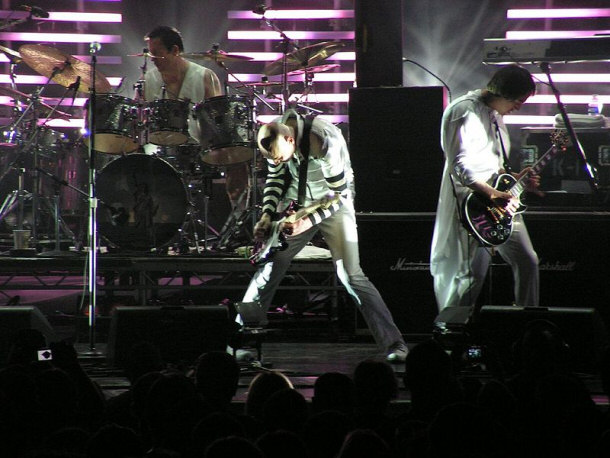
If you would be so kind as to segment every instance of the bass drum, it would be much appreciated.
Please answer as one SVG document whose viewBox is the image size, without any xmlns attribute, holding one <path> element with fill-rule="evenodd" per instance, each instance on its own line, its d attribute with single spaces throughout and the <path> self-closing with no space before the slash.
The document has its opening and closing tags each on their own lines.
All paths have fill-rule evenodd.
<svg viewBox="0 0 610 458">
<path fill-rule="evenodd" d="M 101 201 L 98 210 L 98 227 L 102 236 L 106 238 L 113 248 L 137 251 L 152 251 L 166 246 L 173 240 L 184 223 L 187 212 L 187 192 L 184 184 L 176 170 L 164 160 L 154 156 L 143 154 L 131 154 L 117 159 L 107 164 L 99 173 L 96 179 L 97 198 Z"/>
</svg>

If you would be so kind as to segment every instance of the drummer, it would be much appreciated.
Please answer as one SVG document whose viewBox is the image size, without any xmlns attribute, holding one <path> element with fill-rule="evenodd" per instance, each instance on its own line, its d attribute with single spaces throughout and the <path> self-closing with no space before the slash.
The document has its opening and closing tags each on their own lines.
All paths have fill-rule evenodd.
<svg viewBox="0 0 610 458">
<path fill-rule="evenodd" d="M 157 26 L 144 37 L 155 67 L 145 74 L 144 98 L 147 102 L 162 99 L 189 99 L 193 104 L 212 97 L 223 95 L 222 86 L 218 77 L 212 70 L 185 59 L 180 55 L 185 51 L 181 34 L 177 29 L 167 26 Z M 247 165 L 241 164 L 226 170 L 226 190 L 233 209 L 248 182 L 248 173 Z M 189 119 L 189 134 L 193 143 L 199 138 L 198 125 L 193 119 Z M 150 147 L 145 147 L 146 152 L 150 152 Z M 142 98 L 137 93 L 135 98 Z"/>
</svg>

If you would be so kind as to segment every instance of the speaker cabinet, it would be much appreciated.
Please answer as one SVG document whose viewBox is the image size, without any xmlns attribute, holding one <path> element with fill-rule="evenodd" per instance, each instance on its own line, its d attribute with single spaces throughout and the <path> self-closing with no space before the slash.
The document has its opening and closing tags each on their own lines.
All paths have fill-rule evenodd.
<svg viewBox="0 0 610 458">
<path fill-rule="evenodd" d="M 402 0 L 356 0 L 354 8 L 355 19 L 356 82 L 358 87 L 401 86 L 403 82 L 402 57 Z"/>
<path fill-rule="evenodd" d="M 444 87 L 403 87 L 399 88 L 350 88 L 349 120 L 350 153 L 355 176 L 356 191 L 355 204 L 357 211 L 386 212 L 434 212 L 436 209 L 444 160 L 440 142 L 440 125 L 446 97 Z"/>
<path fill-rule="evenodd" d="M 379 291 L 387 304 L 399 329 L 404 334 L 430 334 L 437 311 L 433 290 L 432 278 L 429 271 L 429 250 L 434 220 L 434 214 L 384 213 L 358 213 L 357 217 L 361 265 L 365 273 Z M 363 320 L 358 314 L 356 321 L 356 332 L 367 330 Z"/>
<path fill-rule="evenodd" d="M 47 344 L 57 340 L 56 333 L 45 317 L 38 308 L 25 306 L 2 306 L 0 309 L 0 362 L 5 363 L 13 340 L 19 331 L 25 329 L 34 329 L 40 331 L 45 337 Z"/>
<path fill-rule="evenodd" d="M 138 342 L 147 341 L 157 346 L 165 362 L 192 362 L 202 353 L 210 351 L 224 351 L 227 345 L 230 326 L 228 308 L 223 306 L 189 306 L 181 307 L 119 306 L 114 309 L 110 325 L 107 358 L 109 365 L 124 368 L 131 347 Z"/>
<path fill-rule="evenodd" d="M 568 362 L 570 369 L 577 372 L 598 373 L 598 364 L 601 352 L 608 343 L 606 328 L 599 314 L 594 308 L 558 307 L 532 307 L 528 308 L 509 306 L 482 306 L 480 313 L 480 326 L 483 340 L 494 347 L 500 358 L 509 361 L 512 357 L 512 344 L 517 340 L 524 330 L 527 323 L 540 319 L 552 322 L 560 329 L 563 339 L 569 345 Z"/>
<path fill-rule="evenodd" d="M 447 347 L 466 344 L 481 345 L 498 357 L 505 367 L 513 368 L 514 360 L 513 346 L 523 333 L 527 324 L 535 320 L 546 320 L 558 327 L 565 342 L 568 346 L 568 366 L 572 371 L 588 373 L 598 373 L 600 358 L 605 347 L 608 343 L 607 329 L 599 313 L 594 308 L 560 307 L 525 307 L 485 305 L 480 308 L 477 324 L 473 329 L 477 330 L 476 338 L 463 335 L 471 313 L 470 307 L 447 307 L 434 320 L 434 335 Z"/>
<path fill-rule="evenodd" d="M 589 307 L 597 309 L 608 327 L 610 320 L 610 311 L 607 306 L 610 301 L 610 290 L 607 286 L 607 260 L 610 256 L 610 212 L 551 212 L 525 211 L 524 217 L 534 248 L 539 257 L 540 281 L 540 305 L 550 307 Z M 488 283 L 483 289 L 480 299 L 480 304 L 491 305 L 506 305 L 514 302 L 512 271 L 502 260 L 499 255 L 495 255 L 492 268 L 488 275 Z"/>
</svg>

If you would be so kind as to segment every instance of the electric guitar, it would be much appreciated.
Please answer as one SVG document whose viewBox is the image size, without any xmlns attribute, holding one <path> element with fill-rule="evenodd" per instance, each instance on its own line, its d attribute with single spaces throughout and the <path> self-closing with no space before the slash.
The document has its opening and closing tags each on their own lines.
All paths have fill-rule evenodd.
<svg viewBox="0 0 610 458">
<path fill-rule="evenodd" d="M 317 201 L 290 214 L 285 214 L 295 209 L 296 203 L 292 202 L 284 213 L 284 216 L 278 220 L 272 222 L 267 238 L 261 243 L 255 244 L 253 254 L 249 259 L 252 264 L 258 266 L 262 265 L 269 261 L 275 252 L 285 250 L 288 246 L 284 229 L 284 224 L 296 222 L 306 217 L 319 209 L 327 209 L 332 205 L 340 201 L 340 194 L 334 194 L 333 196 L 324 198 Z"/>
<path fill-rule="evenodd" d="M 462 222 L 465 228 L 477 238 L 485 246 L 499 246 L 508 240 L 512 233 L 513 229 L 512 221 L 513 217 L 504 207 L 500 206 L 478 193 L 471 192 L 465 199 L 462 205 Z M 519 197 L 525 189 L 527 181 L 532 174 L 539 174 L 555 155 L 566 149 L 567 139 L 565 132 L 556 131 L 550 136 L 553 144 L 546 152 L 531 168 L 531 169 L 517 180 L 511 174 L 501 174 L 493 179 L 491 185 L 497 190 L 509 193 L 515 197 Z M 520 203 L 515 215 L 526 211 L 526 206 Z"/>
</svg>

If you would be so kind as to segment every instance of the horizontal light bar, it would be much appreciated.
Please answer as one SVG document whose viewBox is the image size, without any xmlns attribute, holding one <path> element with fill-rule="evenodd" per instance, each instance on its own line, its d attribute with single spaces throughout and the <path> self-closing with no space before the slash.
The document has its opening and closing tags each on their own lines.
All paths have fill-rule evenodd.
<svg viewBox="0 0 610 458">
<path fill-rule="evenodd" d="M 97 64 L 108 65 L 118 65 L 122 64 L 122 58 L 119 56 L 97 56 Z M 91 61 L 91 56 L 87 55 L 88 56 L 73 55 L 78 59 L 88 63 Z M 10 61 L 6 55 L 0 53 L 0 63 L 9 63 Z"/>
<path fill-rule="evenodd" d="M 516 125 L 518 124 L 523 125 L 554 125 L 555 120 L 555 116 L 546 116 L 524 115 L 506 115 L 502 118 L 505 124 Z"/>
<path fill-rule="evenodd" d="M 582 30 L 578 31 L 510 31 L 506 32 L 506 39 L 546 39 L 569 38 L 586 37 L 600 35 L 606 35 L 610 34 L 610 30 Z"/>
<path fill-rule="evenodd" d="M 610 74 L 602 73 L 558 73 L 551 76 L 553 82 L 564 83 L 610 83 Z M 548 82 L 548 78 L 547 74 L 537 73 L 531 75 L 535 78 L 544 82 Z"/>
<path fill-rule="evenodd" d="M 592 94 L 579 94 L 577 95 L 561 95 L 561 101 L 565 104 L 588 104 L 591 100 Z M 551 94 L 539 94 L 531 97 L 527 100 L 527 104 L 537 103 L 538 104 L 555 104 L 556 100 L 555 96 Z M 598 95 L 598 100 L 602 103 L 610 103 L 610 95 L 606 96 Z"/>
<path fill-rule="evenodd" d="M 48 80 L 48 78 L 43 76 L 37 75 L 16 75 L 16 84 L 27 84 L 44 85 Z M 118 86 L 122 78 L 120 77 L 107 77 L 107 79 L 112 86 Z M 0 83 L 9 83 L 11 82 L 9 74 L 0 74 Z M 51 84 L 57 84 L 52 81 Z"/>
<path fill-rule="evenodd" d="M 335 19 L 354 18 L 354 10 L 317 10 L 313 9 L 309 10 L 276 10 L 270 9 L 265 12 L 264 17 L 267 19 Z M 251 11 L 232 10 L 228 12 L 228 19 L 262 19 L 263 15 L 255 13 Z"/>
<path fill-rule="evenodd" d="M 317 116 L 332 123 L 336 124 L 341 123 L 345 123 L 349 122 L 349 115 L 329 115 L 321 114 Z M 276 113 L 275 115 L 261 115 L 257 116 L 257 122 L 263 123 L 267 123 L 272 121 L 278 117 Z"/>
<path fill-rule="evenodd" d="M 291 30 L 286 32 L 290 39 L 297 40 L 353 40 L 355 35 L 354 31 L 293 31 Z M 282 40 L 281 36 L 278 32 L 272 31 L 262 31 L 258 30 L 242 31 L 230 30 L 227 34 L 228 39 L 241 40 Z"/>
<path fill-rule="evenodd" d="M 33 33 L 11 32 L 0 32 L 0 40 L 11 41 L 17 41 L 43 43 L 88 43 L 92 42 L 107 43 L 121 43 L 121 35 L 90 34 L 62 33 Z"/>
<path fill-rule="evenodd" d="M 42 20 L 51 21 L 87 22 L 104 23 L 122 23 L 122 14 L 114 13 L 94 13 L 72 12 L 49 12 L 49 18 Z"/>
<path fill-rule="evenodd" d="M 336 73 L 330 72 L 315 73 L 314 76 L 313 81 L 337 82 L 344 81 L 351 82 L 355 80 L 355 73 L 351 72 Z M 235 74 L 233 75 L 229 75 L 228 81 L 232 83 L 237 83 L 238 81 L 245 82 L 261 82 L 261 74 Z M 288 80 L 291 84 L 298 83 L 302 83 L 304 79 L 303 75 L 297 76 L 289 76 Z M 269 78 L 269 82 L 281 82 L 281 77 L 280 75 Z"/>
<path fill-rule="evenodd" d="M 85 123 L 84 119 L 72 119 L 68 120 L 58 119 L 54 119 L 44 123 L 45 126 L 53 127 L 76 128 L 81 129 L 85 127 Z"/>
<path fill-rule="evenodd" d="M 578 8 L 536 9 L 511 9 L 507 10 L 507 19 L 543 19 L 566 18 L 589 18 L 610 17 L 610 8 Z"/>
<path fill-rule="evenodd" d="M 282 53 L 272 52 L 239 52 L 239 54 L 244 56 L 251 57 L 255 61 L 270 61 L 268 62 L 279 60 L 283 55 Z M 325 61 L 333 60 L 340 61 L 355 61 L 355 52 L 338 52 L 328 57 Z"/>
</svg>

